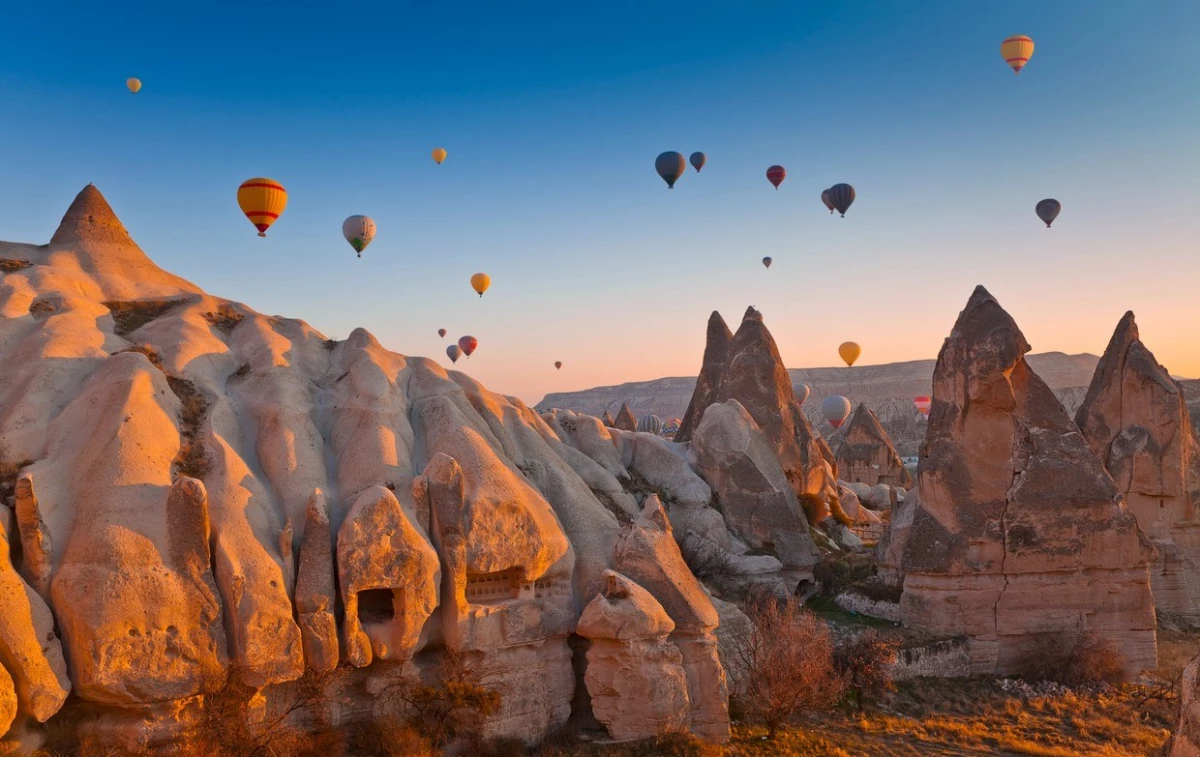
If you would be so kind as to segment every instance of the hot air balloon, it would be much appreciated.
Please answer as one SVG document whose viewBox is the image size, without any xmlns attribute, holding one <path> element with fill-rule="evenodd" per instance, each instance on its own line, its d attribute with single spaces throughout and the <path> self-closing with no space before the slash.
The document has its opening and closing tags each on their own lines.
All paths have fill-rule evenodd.
<svg viewBox="0 0 1200 757">
<path fill-rule="evenodd" d="M 822 202 L 829 210 L 831 215 L 834 213 L 835 207 L 830 197 L 830 190 L 827 189 L 822 191 L 821 198 Z"/>
<path fill-rule="evenodd" d="M 928 419 L 931 407 L 931 398 L 928 396 L 918 396 L 913 399 L 916 408 L 923 418 Z"/>
<path fill-rule="evenodd" d="M 1034 41 L 1026 35 L 1015 35 L 1003 40 L 1001 47 L 1001 55 L 1014 71 L 1017 76 L 1032 56 L 1034 49 Z"/>
<path fill-rule="evenodd" d="M 692 153 L 689 159 L 691 164 L 697 173 L 699 173 L 706 163 L 706 157 L 705 153 L 697 151 Z"/>
<path fill-rule="evenodd" d="M 447 151 L 443 148 L 439 148 L 432 149 L 432 157 L 436 163 L 440 165 L 447 157 Z"/>
<path fill-rule="evenodd" d="M 762 258 L 762 263 L 765 267 L 769 269 L 773 261 L 772 257 L 767 256 Z"/>
<path fill-rule="evenodd" d="M 660 176 L 667 184 L 669 188 L 673 188 L 674 184 L 686 170 L 686 162 L 681 152 L 668 151 L 659 155 L 655 162 L 655 169 Z"/>
<path fill-rule="evenodd" d="M 446 349 L 446 353 L 453 363 L 456 363 L 463 351 L 457 344 L 451 344 Z"/>
<path fill-rule="evenodd" d="M 478 344 L 478 340 L 475 337 L 467 335 L 460 338 L 457 345 L 465 355 L 469 358 L 477 348 Z"/>
<path fill-rule="evenodd" d="M 355 250 L 360 259 L 363 250 L 368 246 L 375 236 L 376 230 L 375 222 L 371 218 L 361 215 L 352 215 L 345 220 L 342 228 L 344 237 Z"/>
<path fill-rule="evenodd" d="M 807 384 L 794 385 L 793 390 L 799 404 L 803 404 L 810 395 L 811 389 Z"/>
<path fill-rule="evenodd" d="M 841 183 L 833 186 L 828 189 L 829 197 L 830 201 L 835 209 L 839 212 L 842 217 L 854 201 L 856 194 L 854 189 L 850 184 Z"/>
<path fill-rule="evenodd" d="M 443 328 L 439 329 L 438 330 L 438 335 L 443 338 L 447 335 L 447 330 Z"/>
<path fill-rule="evenodd" d="M 555 365 L 556 369 L 560 370 L 563 364 L 561 361 L 555 361 L 554 365 Z"/>
<path fill-rule="evenodd" d="M 848 341 L 841 344 L 838 349 L 839 354 L 848 367 L 853 365 L 861 353 L 861 348 L 857 343 Z"/>
<path fill-rule="evenodd" d="M 637 431 L 658 435 L 662 432 L 663 422 L 658 416 L 650 414 L 643 417 L 639 420 L 637 427 Z"/>
<path fill-rule="evenodd" d="M 829 396 L 822 401 L 821 410 L 825 418 L 835 429 L 840 428 L 850 413 L 852 408 L 850 400 L 842 396 Z"/>
<path fill-rule="evenodd" d="M 777 189 L 786 177 L 786 170 L 783 166 L 777 165 L 772 165 L 766 170 L 766 175 L 770 183 Z"/>
<path fill-rule="evenodd" d="M 473 289 L 482 297 L 484 293 L 490 286 L 490 277 L 484 273 L 476 273 L 471 277 L 470 282 Z"/>
<path fill-rule="evenodd" d="M 265 237 L 267 229 L 275 222 L 285 209 L 287 202 L 287 192 L 278 182 L 267 178 L 252 178 L 242 183 L 237 192 L 238 204 L 243 212 L 257 229 L 260 237 Z"/>
<path fill-rule="evenodd" d="M 127 79 L 126 84 L 129 91 L 134 94 L 138 93 L 142 86 L 141 81 L 137 78 L 132 77 Z"/>
<path fill-rule="evenodd" d="M 1037 203 L 1035 210 L 1036 214 L 1042 221 L 1046 223 L 1046 227 L 1050 228 L 1052 223 L 1057 217 L 1061 211 L 1061 203 L 1054 199 L 1045 199 Z"/>
</svg>

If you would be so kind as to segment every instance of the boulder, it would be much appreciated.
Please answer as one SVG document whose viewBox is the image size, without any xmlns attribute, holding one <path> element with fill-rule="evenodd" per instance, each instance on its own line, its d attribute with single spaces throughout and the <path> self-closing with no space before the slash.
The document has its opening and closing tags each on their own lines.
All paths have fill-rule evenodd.
<svg viewBox="0 0 1200 757">
<path fill-rule="evenodd" d="M 918 475 L 919 497 L 901 564 L 904 575 L 901 609 L 904 626 L 941 636 L 966 635 L 974 673 L 1006 675 L 1019 670 L 1025 655 L 1050 634 L 1083 630 L 1113 644 L 1120 651 L 1123 670 L 1130 677 L 1156 665 L 1155 616 L 1148 569 L 1153 553 L 1114 483 L 1047 385 L 1031 370 L 1024 357 L 1030 346 L 1012 319 L 985 289 L 978 287 L 943 345 L 935 368 L 932 411 Z"/>
<path fill-rule="evenodd" d="M 1121 319 L 1095 373 L 1075 420 L 1093 452 L 1103 461 L 1143 531 L 1156 546 L 1158 555 L 1151 574 L 1157 611 L 1179 617 L 1193 624 L 1200 624 L 1200 526 L 1195 511 L 1200 502 L 1200 450 L 1182 390 L 1143 343 L 1132 311 Z"/>
<path fill-rule="evenodd" d="M 612 436 L 613 442 L 632 478 L 631 486 L 633 490 L 646 490 L 658 494 L 670 508 L 679 505 L 687 507 L 708 507 L 713 497 L 710 487 L 690 466 L 686 447 L 658 436 L 646 433 L 629 433 L 613 429 Z"/>
<path fill-rule="evenodd" d="M 688 686 L 680 652 L 668 639 L 675 626 L 662 607 L 651 595 L 631 580 L 613 571 L 607 571 L 605 589 L 584 608 L 576 632 L 591 642 L 586 654 L 587 663 L 585 680 L 595 716 L 607 729 L 612 738 L 619 741 L 649 738 L 683 728 L 689 708 Z"/>
<path fill-rule="evenodd" d="M 903 586 L 903 558 L 914 517 L 919 501 L 919 491 L 914 489 L 894 509 L 874 552 L 879 577 L 888 585 Z"/>
<path fill-rule="evenodd" d="M 698 427 L 707 408 L 718 401 L 720 386 L 728 364 L 730 347 L 734 336 L 719 312 L 713 310 L 708 322 L 706 344 L 700 371 L 694 391 L 675 437 L 676 441 L 682 443 L 689 441 Z"/>
<path fill-rule="evenodd" d="M 714 490 L 716 503 L 730 531 L 752 548 L 771 551 L 779 558 L 793 587 L 803 580 L 811 580 L 813 567 L 820 559 L 809 532 L 809 525 L 771 444 L 745 408 L 734 399 L 709 407 L 694 435 L 690 447 L 697 469 Z"/>
<path fill-rule="evenodd" d="M 864 403 L 860 403 L 848 422 L 841 428 L 842 442 L 836 453 L 837 471 L 842 480 L 875 486 L 879 484 L 894 486 L 912 486 L 912 477 L 904 466 L 889 436 L 874 413 Z"/>
</svg>

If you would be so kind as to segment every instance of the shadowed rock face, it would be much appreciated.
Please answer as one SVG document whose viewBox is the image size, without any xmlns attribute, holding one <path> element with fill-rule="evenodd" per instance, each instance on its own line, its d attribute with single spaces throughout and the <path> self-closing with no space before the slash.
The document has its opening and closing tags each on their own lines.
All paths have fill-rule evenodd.
<svg viewBox="0 0 1200 757">
<path fill-rule="evenodd" d="M 1075 421 L 1095 454 L 1103 461 L 1140 525 L 1159 551 L 1152 572 L 1155 601 L 1159 611 L 1181 616 L 1193 623 L 1200 621 L 1200 522 L 1196 521 L 1195 506 L 1200 500 L 1200 453 L 1182 389 L 1142 342 L 1132 311 L 1121 319 L 1100 362 Z"/>
<path fill-rule="evenodd" d="M 843 440 L 836 453 L 838 473 L 840 480 L 872 486 L 880 484 L 896 487 L 912 488 L 913 483 L 912 476 L 905 468 L 888 435 L 873 412 L 864 404 L 860 403 L 842 433 Z"/>
<path fill-rule="evenodd" d="M 708 377 L 698 383 L 691 406 L 698 414 L 694 427 L 699 426 L 704 411 L 713 404 L 733 399 L 743 406 L 774 447 L 776 455 L 795 494 L 810 492 L 831 495 L 836 494 L 836 473 L 830 448 L 812 429 L 795 397 L 790 379 L 781 359 L 778 349 L 759 312 L 751 307 L 746 312 L 739 328 L 725 349 L 726 330 L 718 315 L 709 322 L 709 344 L 706 348 L 703 373 Z M 718 361 L 723 358 L 725 363 L 717 380 Z"/>
<path fill-rule="evenodd" d="M 939 634 L 968 636 L 974 671 L 1005 674 L 1019 669 L 1023 656 L 1042 636 L 1081 628 L 1114 641 L 1129 675 L 1155 665 L 1155 618 L 1147 568 L 1153 553 L 1112 480 L 1045 383 L 1024 362 L 1029 346 L 1014 322 L 982 286 L 975 291 L 940 352 L 934 379 L 933 406 L 918 473 L 919 499 L 903 554 L 904 587 L 902 611 L 904 625 Z"/>
<path fill-rule="evenodd" d="M 528 408 L 432 361 L 391 353 L 363 329 L 336 343 L 300 321 L 262 315 L 244 305 L 219 299 L 156 267 L 137 247 L 94 186 L 79 194 L 48 247 L 0 242 L 0 256 L 30 264 L 0 274 L 0 462 L 20 472 L 13 507 L 0 512 L 0 733 L 57 717 L 73 729 L 76 715 L 59 712 L 70 691 L 90 714 L 78 727 L 113 745 L 163 744 L 185 732 L 206 696 L 221 686 L 232 668 L 268 702 L 307 670 L 320 673 L 348 661 L 361 681 L 385 674 L 384 660 L 402 660 L 428 673 L 444 648 L 455 648 L 499 672 L 504 704 L 484 725 L 487 733 L 534 740 L 567 721 L 577 681 L 568 640 L 585 608 L 606 588 L 605 573 L 638 552 L 634 536 L 618 554 L 621 526 L 640 514 L 622 452 L 595 418 L 574 426 L 569 442 Z M 715 614 L 668 532 L 655 531 L 648 548 L 671 569 L 645 569 L 639 590 L 692 624 L 616 650 L 626 672 L 644 663 L 687 673 L 686 693 L 657 703 L 659 722 L 681 722 L 717 739 L 728 734 L 727 700 L 712 633 Z M 697 508 L 707 504 L 710 492 L 676 448 L 627 433 L 631 467 L 661 473 L 666 489 Z M 330 716 L 336 726 L 370 715 L 365 689 Z"/>
<path fill-rule="evenodd" d="M 730 347 L 734 336 L 719 312 L 713 311 L 708 322 L 706 344 L 699 376 L 691 399 L 675 436 L 676 442 L 686 442 L 690 440 L 706 409 L 718 401 L 720 386 L 728 365 Z"/>
<path fill-rule="evenodd" d="M 637 421 L 628 404 L 623 404 L 612 425 L 615 428 L 624 431 L 633 432 L 637 430 Z"/>
</svg>

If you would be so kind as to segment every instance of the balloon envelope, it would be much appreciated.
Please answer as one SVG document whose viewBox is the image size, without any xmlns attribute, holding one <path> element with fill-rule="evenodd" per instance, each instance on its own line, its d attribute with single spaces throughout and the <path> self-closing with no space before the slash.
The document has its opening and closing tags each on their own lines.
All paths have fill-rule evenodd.
<svg viewBox="0 0 1200 757">
<path fill-rule="evenodd" d="M 556 368 L 557 369 L 561 369 L 561 368 L 563 364 L 561 361 L 556 361 L 554 364 Z"/>
<path fill-rule="evenodd" d="M 443 148 L 439 147 L 432 150 L 431 154 L 433 158 L 437 164 L 441 164 L 445 160 L 447 156 L 447 151 Z"/>
<path fill-rule="evenodd" d="M 447 330 L 443 328 L 439 329 L 438 330 L 438 335 L 443 338 L 447 335 Z"/>
<path fill-rule="evenodd" d="M 699 173 L 706 163 L 706 157 L 705 153 L 697 151 L 692 153 L 689 159 L 691 164 L 697 173 Z"/>
<path fill-rule="evenodd" d="M 839 355 L 848 366 L 852 366 L 861 354 L 861 348 L 856 342 L 844 342 L 839 346 L 838 351 Z"/>
<path fill-rule="evenodd" d="M 809 396 L 811 392 L 811 388 L 806 384 L 799 384 L 794 387 L 794 392 L 799 404 L 803 404 Z"/>
<path fill-rule="evenodd" d="M 467 335 L 460 338 L 457 345 L 466 356 L 470 357 L 476 349 L 478 345 L 478 341 L 475 337 Z"/>
<path fill-rule="evenodd" d="M 924 418 L 928 418 L 931 407 L 931 398 L 928 396 L 918 396 L 913 399 L 915 407 Z"/>
<path fill-rule="evenodd" d="M 686 162 L 682 153 L 671 151 L 660 153 L 655 162 L 655 169 L 660 176 L 667 184 L 669 188 L 673 188 L 674 184 L 686 170 Z"/>
<path fill-rule="evenodd" d="M 828 191 L 830 201 L 834 207 L 842 217 L 854 201 L 856 194 L 854 189 L 850 184 L 841 183 L 830 187 Z"/>
<path fill-rule="evenodd" d="M 476 273 L 471 277 L 470 282 L 473 289 L 482 297 L 484 293 L 490 286 L 490 277 L 484 273 Z"/>
<path fill-rule="evenodd" d="M 250 221 L 258 230 L 261 237 L 266 237 L 266 231 L 278 218 L 286 208 L 287 200 L 287 192 L 278 182 L 267 178 L 252 178 L 242 183 L 237 192 L 237 198 L 240 208 Z"/>
<path fill-rule="evenodd" d="M 840 396 L 828 396 L 822 402 L 821 407 L 822 413 L 826 419 L 835 429 L 840 427 L 849 415 L 851 410 L 851 403 L 846 397 Z"/>
<path fill-rule="evenodd" d="M 659 435 L 663 428 L 663 421 L 657 415 L 648 415 L 641 418 L 638 423 L 637 428 L 638 432 L 644 432 Z"/>
<path fill-rule="evenodd" d="M 1036 214 L 1042 221 L 1046 223 L 1047 228 L 1050 228 L 1052 223 L 1057 217 L 1061 211 L 1061 203 L 1054 199 L 1045 199 L 1037 203 L 1035 210 Z"/>
<path fill-rule="evenodd" d="M 1005 60 L 1018 76 L 1032 55 L 1034 50 L 1034 41 L 1026 35 L 1015 35 L 1004 40 L 1001 45 L 1001 53 Z"/>
<path fill-rule="evenodd" d="M 830 193 L 828 188 L 821 193 L 821 199 L 826 208 L 829 209 L 831 215 L 834 212 L 835 208 L 831 199 L 830 198 Z"/>
<path fill-rule="evenodd" d="M 344 237 L 360 257 L 363 250 L 368 246 L 375 236 L 376 230 L 375 222 L 371 218 L 361 215 L 349 216 L 344 222 L 342 228 Z"/>
<path fill-rule="evenodd" d="M 447 346 L 446 353 L 453 363 L 456 363 L 458 358 L 462 355 L 462 349 L 456 344 Z"/>
<path fill-rule="evenodd" d="M 141 80 L 132 77 L 127 79 L 126 83 L 127 87 L 130 92 L 135 94 L 141 89 L 142 85 Z"/>
<path fill-rule="evenodd" d="M 786 170 L 783 166 L 777 165 L 772 165 L 766 170 L 766 175 L 770 183 L 777 189 L 785 178 L 786 176 Z"/>
<path fill-rule="evenodd" d="M 767 257 L 762 258 L 762 263 L 768 270 L 774 260 L 771 257 L 767 256 Z"/>
</svg>

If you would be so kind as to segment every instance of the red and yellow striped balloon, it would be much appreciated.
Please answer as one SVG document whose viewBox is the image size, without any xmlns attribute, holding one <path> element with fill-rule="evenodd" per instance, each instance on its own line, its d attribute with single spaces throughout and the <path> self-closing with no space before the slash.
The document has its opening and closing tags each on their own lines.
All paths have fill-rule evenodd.
<svg viewBox="0 0 1200 757">
<path fill-rule="evenodd" d="M 251 223 L 258 229 L 260 237 L 266 237 L 266 231 L 279 217 L 287 206 L 287 193 L 283 186 L 274 180 L 266 178 L 252 178 L 242 183 L 237 192 L 238 204 Z"/>
<path fill-rule="evenodd" d="M 1034 49 L 1034 41 L 1027 35 L 1016 35 L 1003 40 L 1001 47 L 1001 54 L 1017 75 L 1033 55 Z"/>
</svg>

